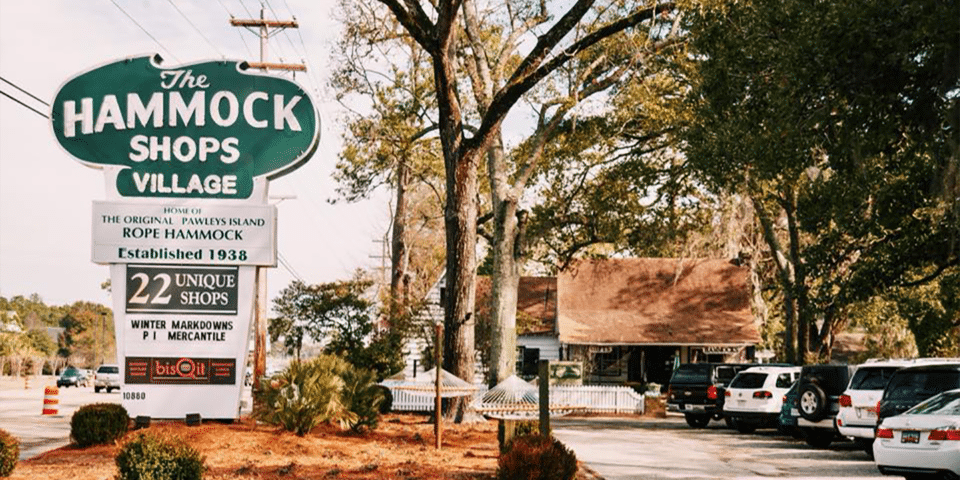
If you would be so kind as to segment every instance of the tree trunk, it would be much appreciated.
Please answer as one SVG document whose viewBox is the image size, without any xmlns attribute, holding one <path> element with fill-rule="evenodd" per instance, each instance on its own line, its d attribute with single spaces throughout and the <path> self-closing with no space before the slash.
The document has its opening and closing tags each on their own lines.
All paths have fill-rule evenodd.
<svg viewBox="0 0 960 480">
<path fill-rule="evenodd" d="M 798 358 L 796 347 L 797 330 L 796 307 L 793 289 L 793 278 L 789 262 L 783 254 L 781 246 L 773 226 L 773 221 L 761 200 L 751 193 L 751 198 L 757 217 L 761 224 L 765 240 L 770 250 L 777 267 L 778 275 L 782 286 L 785 321 L 785 336 L 784 341 L 785 355 L 788 361 L 798 364 L 802 364 Z"/>
<path fill-rule="evenodd" d="M 402 284 L 407 273 L 409 258 L 406 237 L 407 209 L 408 201 L 406 195 L 409 173 L 409 165 L 404 157 L 398 163 L 396 171 L 396 202 L 393 221 L 391 248 L 390 320 L 391 327 L 401 313 L 401 308 L 406 306 L 408 301 L 405 297 L 406 291 Z"/>
<path fill-rule="evenodd" d="M 519 268 L 518 222 L 517 217 L 518 199 L 507 178 L 503 164 L 503 150 L 499 142 L 488 153 L 488 168 L 491 191 L 494 227 L 493 250 L 493 273 L 491 281 L 491 316 L 490 331 L 491 344 L 489 386 L 493 387 L 515 373 L 517 341 L 516 319 L 520 273 Z"/>
<path fill-rule="evenodd" d="M 814 329 L 811 328 L 813 323 L 811 316 L 806 283 L 806 274 L 803 261 L 801 257 L 801 248 L 799 234 L 799 226 L 796 219 L 797 199 L 796 193 L 790 185 L 785 188 L 785 196 L 783 204 L 786 217 L 790 241 L 789 250 L 790 257 L 793 268 L 793 278 L 790 287 L 793 299 L 796 303 L 797 341 L 796 364 L 802 365 L 807 363 L 811 343 L 810 339 Z"/>
<path fill-rule="evenodd" d="M 475 303 L 476 237 L 477 208 L 476 201 L 477 175 L 477 152 L 473 151 L 467 154 L 448 169 L 445 215 L 446 237 L 447 241 L 445 317 L 444 321 L 443 364 L 446 369 L 467 382 L 473 383 L 475 371 L 474 344 L 474 307 Z M 457 423 L 463 421 L 467 401 L 462 397 L 451 403 L 450 414 Z"/>
</svg>

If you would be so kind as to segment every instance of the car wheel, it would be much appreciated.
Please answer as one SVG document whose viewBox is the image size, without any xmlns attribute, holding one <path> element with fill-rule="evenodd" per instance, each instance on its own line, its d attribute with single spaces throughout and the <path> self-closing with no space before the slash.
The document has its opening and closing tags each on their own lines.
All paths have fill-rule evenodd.
<svg viewBox="0 0 960 480">
<path fill-rule="evenodd" d="M 757 425 L 753 423 L 739 420 L 734 420 L 734 424 L 737 431 L 743 434 L 749 434 L 755 432 L 757 428 Z"/>
<path fill-rule="evenodd" d="M 826 408 L 827 398 L 825 392 L 818 385 L 810 383 L 802 386 L 799 392 L 798 403 L 800 415 L 807 420 L 814 422 L 819 421 L 825 418 L 827 413 L 827 406 Z"/>
<path fill-rule="evenodd" d="M 785 436 L 789 436 L 795 439 L 801 438 L 799 432 L 795 426 L 790 426 L 786 425 L 778 424 L 777 429 L 778 434 Z"/>
<path fill-rule="evenodd" d="M 685 419 L 689 426 L 693 428 L 705 428 L 709 424 L 710 418 L 708 415 L 698 415 L 686 414 Z"/>
<path fill-rule="evenodd" d="M 857 447 L 863 450 L 867 454 L 870 459 L 873 459 L 873 447 L 874 439 L 862 438 L 855 438 L 854 441 Z"/>
<path fill-rule="evenodd" d="M 805 442 L 812 447 L 822 449 L 827 448 L 832 442 L 834 436 L 834 432 L 830 430 L 812 429 L 807 428 L 802 430 Z"/>
<path fill-rule="evenodd" d="M 101 387 L 97 386 L 95 386 L 94 389 L 95 393 L 99 393 L 101 391 Z"/>
</svg>

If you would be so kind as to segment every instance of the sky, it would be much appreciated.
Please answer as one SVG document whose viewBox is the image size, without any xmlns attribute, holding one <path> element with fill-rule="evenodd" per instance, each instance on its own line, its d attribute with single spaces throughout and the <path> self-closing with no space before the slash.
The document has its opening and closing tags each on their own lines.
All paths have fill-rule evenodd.
<svg viewBox="0 0 960 480">
<path fill-rule="evenodd" d="M 211 59 L 258 60 L 259 40 L 250 30 L 230 26 L 229 18 L 258 18 L 262 3 L 252 0 L 0 0 L 0 90 L 46 115 L 50 109 L 16 87 L 49 104 L 62 83 L 81 72 L 116 59 L 159 53 L 165 67 Z M 295 15 L 301 28 L 280 33 L 269 39 L 268 62 L 307 63 L 308 74 L 297 74 L 296 81 L 313 96 L 322 117 L 321 145 L 310 161 L 297 170 L 270 183 L 270 195 L 278 206 L 278 249 L 282 264 L 268 272 L 268 295 L 271 300 L 295 278 L 314 284 L 350 278 L 356 269 L 375 270 L 383 264 L 383 240 L 389 227 L 389 192 L 356 204 L 329 203 L 336 195 L 332 174 L 342 140 L 341 107 L 327 84 L 330 61 L 340 27 L 334 17 L 334 0 L 271 0 L 264 4 L 267 18 L 288 19 Z M 0 297 L 37 294 L 49 305 L 62 305 L 81 300 L 111 305 L 109 294 L 100 287 L 109 277 L 108 266 L 91 263 L 91 202 L 105 199 L 104 173 L 81 164 L 58 146 L 48 119 L 0 95 Z"/>
</svg>

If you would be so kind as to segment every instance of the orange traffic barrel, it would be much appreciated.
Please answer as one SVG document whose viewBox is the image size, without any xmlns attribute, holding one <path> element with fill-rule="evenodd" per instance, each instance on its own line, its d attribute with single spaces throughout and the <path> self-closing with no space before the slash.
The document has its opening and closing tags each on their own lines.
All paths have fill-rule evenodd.
<svg viewBox="0 0 960 480">
<path fill-rule="evenodd" d="M 42 414 L 45 415 L 54 415 L 58 414 L 58 409 L 59 399 L 58 401 L 59 388 L 48 386 L 45 387 Z"/>
</svg>

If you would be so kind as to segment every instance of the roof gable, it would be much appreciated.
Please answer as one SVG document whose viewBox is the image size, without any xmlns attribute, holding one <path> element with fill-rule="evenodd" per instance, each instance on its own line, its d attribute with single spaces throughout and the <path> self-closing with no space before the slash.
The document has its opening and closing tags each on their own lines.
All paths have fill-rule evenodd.
<svg viewBox="0 0 960 480">
<path fill-rule="evenodd" d="M 554 333 L 555 329 L 557 308 L 557 277 L 522 277 L 519 279 L 517 305 L 517 327 L 519 335 Z M 489 318 L 491 303 L 491 279 L 487 276 L 478 276 L 476 286 L 476 308 L 479 315 Z"/>
</svg>

